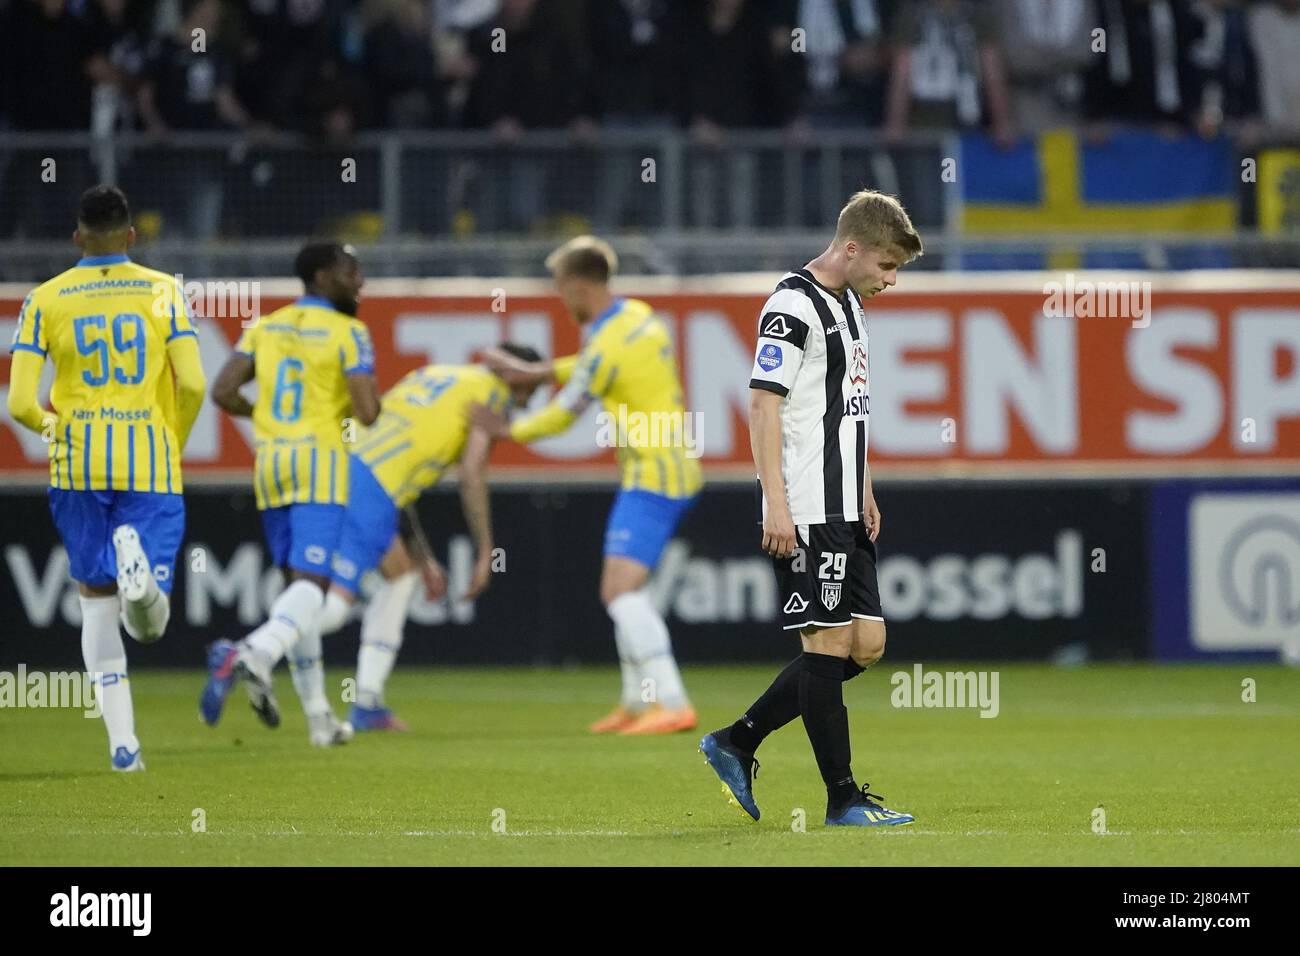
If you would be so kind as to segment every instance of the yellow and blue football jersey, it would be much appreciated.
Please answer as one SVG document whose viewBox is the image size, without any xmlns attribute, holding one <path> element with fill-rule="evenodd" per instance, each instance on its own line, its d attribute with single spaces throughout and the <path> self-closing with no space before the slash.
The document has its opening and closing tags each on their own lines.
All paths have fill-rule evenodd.
<svg viewBox="0 0 1300 956">
<path fill-rule="evenodd" d="M 258 391 L 253 413 L 256 452 L 254 489 L 259 510 L 298 504 L 347 504 L 348 477 L 345 432 L 351 412 L 351 398 L 346 378 L 350 374 L 374 374 L 374 354 L 369 332 L 362 322 L 338 311 L 323 297 L 306 296 L 260 320 L 242 334 L 234 350 L 253 359 Z"/>
<path fill-rule="evenodd" d="M 593 320 L 586 334 L 586 343 L 574 360 L 562 359 L 555 362 L 556 378 L 562 387 L 546 407 L 511 424 L 511 439 L 524 443 L 566 430 L 592 399 L 601 401 L 606 415 L 604 426 L 618 450 L 623 489 L 643 491 L 671 498 L 690 498 L 697 494 L 704 483 L 696 449 L 689 447 L 693 438 L 669 329 L 646 302 L 633 299 L 617 299 L 607 311 Z"/>
<path fill-rule="evenodd" d="M 124 254 L 84 257 L 75 266 L 36 288 L 23 303 L 11 350 L 33 352 L 52 361 L 55 371 L 50 401 L 57 418 L 50 437 L 50 483 L 56 489 L 82 491 L 124 491 L 180 494 L 182 490 L 181 453 L 189 426 L 178 423 L 175 368 L 182 359 L 203 386 L 197 359 L 196 331 L 182 290 L 176 278 L 134 263 Z"/>
<path fill-rule="evenodd" d="M 511 401 L 510 391 L 502 380 L 481 366 L 428 365 L 408 374 L 383 396 L 382 411 L 378 419 L 361 436 L 352 453 L 366 466 L 399 509 L 417 498 L 422 491 L 436 483 L 444 471 L 461 458 L 469 432 L 469 406 L 483 404 L 503 413 Z"/>
</svg>

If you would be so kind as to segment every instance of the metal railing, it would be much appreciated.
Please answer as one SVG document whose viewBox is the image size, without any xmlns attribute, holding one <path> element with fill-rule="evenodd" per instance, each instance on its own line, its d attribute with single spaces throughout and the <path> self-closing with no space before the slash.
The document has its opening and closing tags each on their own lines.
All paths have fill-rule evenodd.
<svg viewBox="0 0 1300 956">
<path fill-rule="evenodd" d="M 0 280 L 36 281 L 65 268 L 72 252 L 67 243 L 80 191 L 93 182 L 117 182 L 131 195 L 139 237 L 138 258 L 193 275 L 288 275 L 295 248 L 308 236 L 331 235 L 366 244 L 365 267 L 372 275 L 540 275 L 545 254 L 563 234 L 591 230 L 613 238 L 628 272 L 693 274 L 777 270 L 820 250 L 847 194 L 867 185 L 900 195 L 926 240 L 927 252 L 917 269 L 1022 268 L 1096 264 L 1149 268 L 1297 266 L 1300 262 L 1298 240 L 1243 232 L 1221 235 L 1072 235 L 976 236 L 960 233 L 961 189 L 939 176 L 942 158 L 960 155 L 954 134 L 915 132 L 900 146 L 867 131 L 816 131 L 808 141 L 794 141 L 781 131 L 735 131 L 720 148 L 705 147 L 674 127 L 637 131 L 607 131 L 584 143 L 561 131 L 538 131 L 509 146 L 484 131 L 366 133 L 344 144 L 326 144 L 286 135 L 256 138 L 227 133 L 174 133 L 163 144 L 142 134 L 0 134 Z"/>
</svg>

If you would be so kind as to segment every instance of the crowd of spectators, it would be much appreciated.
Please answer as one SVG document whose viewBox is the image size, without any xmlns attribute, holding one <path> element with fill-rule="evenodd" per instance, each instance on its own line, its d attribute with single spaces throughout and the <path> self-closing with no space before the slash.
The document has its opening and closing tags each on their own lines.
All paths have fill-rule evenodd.
<svg viewBox="0 0 1300 956">
<path fill-rule="evenodd" d="M 1000 139 L 1053 124 L 1089 121 L 1171 123 L 1210 131 L 1226 120 L 1255 120 L 1275 128 L 1300 122 L 1300 0 L 484 0 L 0 0 L 0 124 L 19 130 L 89 130 L 91 122 L 151 130 L 264 127 L 341 138 L 363 128 L 487 128 L 509 141 L 529 128 L 565 128 L 593 136 L 601 125 L 666 120 L 686 126 L 703 143 L 716 143 L 730 127 L 824 126 L 881 128 L 894 136 L 912 128 L 986 127 Z"/>
<path fill-rule="evenodd" d="M 165 140 L 171 131 L 242 130 L 251 136 L 295 133 L 335 147 L 368 129 L 485 130 L 506 147 L 534 129 L 566 130 L 576 143 L 599 144 L 603 131 L 683 129 L 702 150 L 721 150 L 733 129 L 776 128 L 797 144 L 826 129 L 878 129 L 889 142 L 903 142 L 912 130 L 986 129 L 999 144 L 1054 125 L 1080 125 L 1101 136 L 1108 125 L 1137 123 L 1211 137 L 1225 127 L 1242 136 L 1292 135 L 1300 120 L 1300 0 L 0 0 L 0 131 L 141 130 Z M 702 192 L 749 187 L 741 167 L 710 169 L 705 163 L 694 181 Z M 515 162 L 499 171 L 513 183 L 507 205 L 527 204 L 538 171 Z M 628 203 L 617 189 L 602 191 L 600 202 L 616 217 Z"/>
</svg>

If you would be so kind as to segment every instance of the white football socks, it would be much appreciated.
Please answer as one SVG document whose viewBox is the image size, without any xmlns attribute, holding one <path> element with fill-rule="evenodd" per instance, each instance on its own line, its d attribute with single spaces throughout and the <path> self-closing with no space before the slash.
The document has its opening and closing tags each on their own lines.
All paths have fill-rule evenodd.
<svg viewBox="0 0 1300 956">
<path fill-rule="evenodd" d="M 79 596 L 82 615 L 82 650 L 85 667 L 95 684 L 97 697 L 108 734 L 110 756 L 120 746 L 134 753 L 139 751 L 140 745 L 135 733 L 133 708 L 128 677 L 125 649 L 119 630 L 119 611 L 121 603 L 118 596 Z"/>
<path fill-rule="evenodd" d="M 329 635 L 340 629 L 346 624 L 352 607 L 351 603 L 338 592 L 331 589 L 326 595 L 320 621 L 320 630 L 323 635 Z"/>
<path fill-rule="evenodd" d="M 153 643 L 163 636 L 170 617 L 170 597 L 163 592 L 151 575 L 149 576 L 145 597 L 138 601 L 121 600 L 121 621 L 124 628 L 131 637 L 141 643 Z"/>
<path fill-rule="evenodd" d="M 361 637 L 357 668 L 358 706 L 371 709 L 383 707 L 384 687 L 394 665 L 403 640 L 403 629 L 409 605 L 419 578 L 417 573 L 409 572 L 391 580 L 384 580 L 371 597 L 362 618 Z"/>
<path fill-rule="evenodd" d="M 320 587 L 310 581 L 298 580 L 291 583 L 276 599 L 272 605 L 268 621 L 251 633 L 244 641 L 246 645 L 260 654 L 270 670 L 290 651 L 304 631 L 314 630 L 324 602 L 324 595 Z"/>
<path fill-rule="evenodd" d="M 623 629 L 615 622 L 614 631 L 620 669 L 621 679 L 620 705 L 624 710 L 635 713 L 644 710 L 647 705 L 641 698 L 640 675 L 639 669 L 633 659 L 633 649 Z"/>
<path fill-rule="evenodd" d="M 299 697 L 305 714 L 310 718 L 324 715 L 331 709 L 325 694 L 325 679 L 322 656 L 322 639 L 319 624 L 319 615 L 314 615 L 311 623 L 304 626 L 288 655 L 293 685 Z"/>
<path fill-rule="evenodd" d="M 622 594 L 609 603 L 607 610 L 614 622 L 617 634 L 621 630 L 631 652 L 630 656 L 642 679 L 649 679 L 653 700 L 668 709 L 680 709 L 688 705 L 684 687 L 672 650 L 668 629 L 659 613 L 643 590 Z M 643 698 L 640 686 L 637 690 L 638 702 Z"/>
</svg>

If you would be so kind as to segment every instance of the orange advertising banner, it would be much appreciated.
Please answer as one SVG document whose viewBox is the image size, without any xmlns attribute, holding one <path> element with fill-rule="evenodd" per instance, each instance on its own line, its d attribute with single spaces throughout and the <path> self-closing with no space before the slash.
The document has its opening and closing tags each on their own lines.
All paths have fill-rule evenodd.
<svg viewBox="0 0 1300 956">
<path fill-rule="evenodd" d="M 914 477 L 1028 475 L 1046 477 L 1133 473 L 1300 473 L 1300 290 L 1143 291 L 1133 282 L 1132 297 L 1073 283 L 1039 291 L 890 292 L 868 303 L 870 460 L 874 473 Z M 748 385 L 764 294 L 678 293 L 644 296 L 672 326 L 692 429 L 688 432 L 708 474 L 721 479 L 752 476 L 747 426 Z M 368 296 L 359 314 L 373 332 L 380 385 L 385 389 L 407 372 L 426 363 L 469 363 L 484 346 L 511 339 L 550 355 L 572 354 L 580 345 L 579 331 L 553 296 Z M 612 450 L 599 448 L 595 407 L 566 434 L 527 448 L 502 445 L 493 462 L 506 477 L 594 477 L 612 474 Z M 185 452 L 186 481 L 243 479 L 251 465 L 251 430 L 207 403 Z M 0 432 L 0 470 L 11 479 L 39 480 L 46 472 L 45 445 L 6 416 Z M 215 319 L 196 301 L 204 365 L 210 380 L 225 360 L 240 330 L 240 318 Z M 0 332 L 14 330 L 21 299 L 0 296 Z M 263 315 L 291 300 L 267 297 L 258 304 Z M 8 355 L 0 359 L 7 390 Z"/>
</svg>

